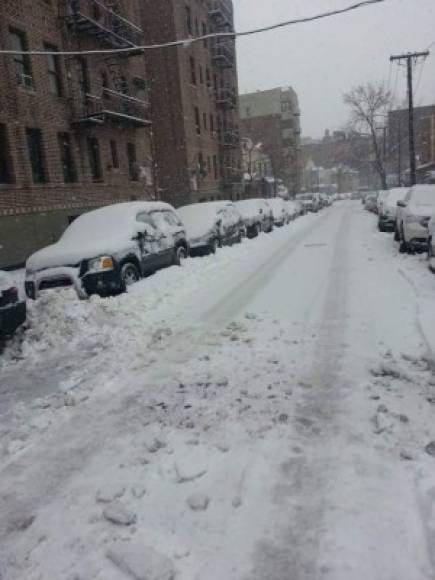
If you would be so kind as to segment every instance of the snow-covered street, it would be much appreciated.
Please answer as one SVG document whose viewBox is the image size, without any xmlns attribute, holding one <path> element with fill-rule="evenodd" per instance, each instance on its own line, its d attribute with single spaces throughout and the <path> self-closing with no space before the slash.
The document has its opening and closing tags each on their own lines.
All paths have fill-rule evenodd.
<svg viewBox="0 0 435 580">
<path fill-rule="evenodd" d="M 305 216 L 286 227 L 203 258 L 188 259 L 181 268 L 171 267 L 132 286 L 128 294 L 109 299 L 78 300 L 73 291 L 49 292 L 29 307 L 29 327 L 8 346 L 0 362 L 0 580 L 427 580 L 435 578 L 435 441 L 435 310 L 435 277 L 427 269 L 424 256 L 399 255 L 391 235 L 378 233 L 374 216 L 365 212 L 359 202 L 345 201 L 316 215 Z"/>
</svg>

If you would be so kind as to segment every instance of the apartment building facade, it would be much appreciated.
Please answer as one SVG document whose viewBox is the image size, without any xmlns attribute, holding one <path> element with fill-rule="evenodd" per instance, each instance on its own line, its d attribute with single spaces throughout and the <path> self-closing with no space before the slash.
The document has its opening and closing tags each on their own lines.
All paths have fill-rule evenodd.
<svg viewBox="0 0 435 580">
<path fill-rule="evenodd" d="M 250 140 L 255 144 L 261 144 L 263 152 L 271 158 L 273 175 L 274 179 L 281 179 L 292 195 L 300 191 L 301 179 L 300 134 L 301 134 L 299 101 L 296 92 L 291 88 L 277 88 L 269 90 L 240 95 L 240 128 L 242 137 Z"/>
<path fill-rule="evenodd" d="M 391 181 L 395 184 L 406 184 L 410 182 L 409 134 L 409 120 L 407 108 L 389 111 L 388 124 L 387 166 Z M 417 178 L 419 182 L 425 182 L 427 173 L 435 170 L 435 105 L 414 107 L 415 148 L 417 165 Z"/>
<path fill-rule="evenodd" d="M 182 46 L 150 51 L 147 55 L 154 123 L 153 136 L 159 197 L 176 205 L 227 198 L 238 199 L 242 194 L 241 152 L 238 123 L 238 88 L 236 50 L 234 37 L 218 39 L 206 39 L 199 42 L 186 43 Z M 147 44 L 155 44 L 195 38 L 217 32 L 231 32 L 234 28 L 233 4 L 231 0 L 142 0 L 142 21 Z"/>
<path fill-rule="evenodd" d="M 136 199 L 148 199 L 154 196 L 150 109 L 147 88 L 145 61 L 142 55 L 126 57 L 93 55 L 64 57 L 51 54 L 60 51 L 82 51 L 99 49 L 132 47 L 143 43 L 143 34 L 140 24 L 140 0 L 109 1 L 95 0 L 17 0 L 2 3 L 0 18 L 0 46 L 21 51 L 35 50 L 48 51 L 49 55 L 17 55 L 0 57 L 0 267 L 14 266 L 24 262 L 31 252 L 56 240 L 71 221 L 82 212 L 105 204 Z"/>
</svg>

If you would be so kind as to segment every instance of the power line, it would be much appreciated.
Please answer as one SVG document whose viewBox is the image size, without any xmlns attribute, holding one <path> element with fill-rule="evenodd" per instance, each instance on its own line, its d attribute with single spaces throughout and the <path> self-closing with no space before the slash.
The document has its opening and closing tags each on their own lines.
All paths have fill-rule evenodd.
<svg viewBox="0 0 435 580">
<path fill-rule="evenodd" d="M 195 43 L 201 42 L 205 40 L 226 37 L 233 38 L 249 36 L 279 29 L 294 25 L 306 23 L 347 13 L 360 9 L 364 7 L 385 2 L 387 0 L 362 0 L 362 1 L 343 8 L 307 17 L 303 17 L 278 23 L 271 25 L 241 32 L 225 32 L 209 34 L 197 37 L 174 41 L 166 43 L 114 49 L 108 49 L 81 51 L 53 51 L 47 50 L 21 51 L 4 49 L 0 50 L 0 54 L 9 55 L 21 55 L 44 56 L 50 55 L 59 56 L 73 56 L 105 54 L 139 53 L 145 51 L 173 47 L 178 47 L 182 46 L 187 47 Z"/>
</svg>

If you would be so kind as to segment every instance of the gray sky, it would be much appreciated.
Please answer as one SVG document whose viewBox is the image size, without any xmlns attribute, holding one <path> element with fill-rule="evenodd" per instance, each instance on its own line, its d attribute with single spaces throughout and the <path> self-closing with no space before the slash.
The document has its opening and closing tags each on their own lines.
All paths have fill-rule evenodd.
<svg viewBox="0 0 435 580">
<path fill-rule="evenodd" d="M 343 126 L 347 120 L 347 110 L 342 101 L 342 94 L 353 86 L 365 82 L 385 79 L 387 84 L 390 69 L 389 56 L 393 54 L 426 49 L 435 39 L 435 0 L 386 0 L 386 2 L 343 15 L 312 23 L 299 25 L 238 40 L 240 92 L 246 92 L 290 85 L 298 92 L 301 107 L 303 136 L 320 137 L 326 128 L 334 129 Z M 237 30 L 243 30 L 301 16 L 306 16 L 355 3 L 355 0 L 234 0 Z M 435 103 L 435 44 L 424 66 L 416 98 L 416 105 Z M 391 70 L 391 90 L 395 88 L 398 102 L 403 104 L 406 97 L 406 84 L 405 69 L 395 64 Z M 416 86 L 419 79 L 421 64 L 415 70 Z"/>
</svg>

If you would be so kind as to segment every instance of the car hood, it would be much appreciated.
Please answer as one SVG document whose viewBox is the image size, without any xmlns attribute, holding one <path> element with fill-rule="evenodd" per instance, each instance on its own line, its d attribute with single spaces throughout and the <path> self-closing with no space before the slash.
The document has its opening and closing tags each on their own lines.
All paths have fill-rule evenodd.
<svg viewBox="0 0 435 580">
<path fill-rule="evenodd" d="M 104 255 L 117 256 L 115 255 L 135 247 L 135 241 L 123 238 L 113 238 L 109 240 L 97 240 L 92 243 L 73 243 L 61 240 L 54 244 L 42 249 L 35 253 L 27 260 L 26 267 L 27 271 L 32 272 L 50 268 L 65 266 L 74 266 L 78 264 L 83 260 L 95 258 Z"/>
</svg>

